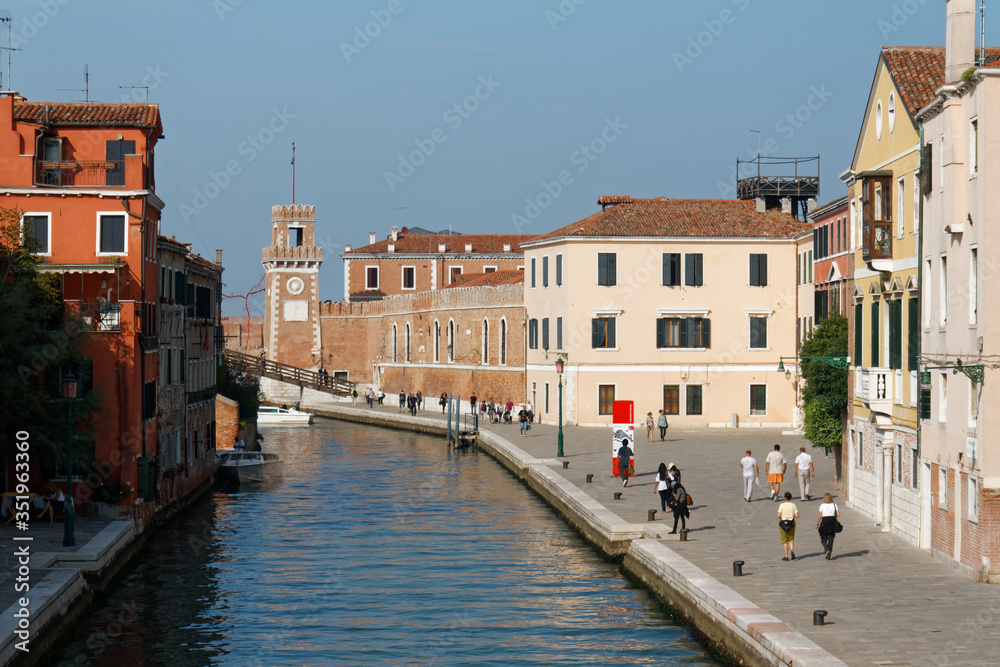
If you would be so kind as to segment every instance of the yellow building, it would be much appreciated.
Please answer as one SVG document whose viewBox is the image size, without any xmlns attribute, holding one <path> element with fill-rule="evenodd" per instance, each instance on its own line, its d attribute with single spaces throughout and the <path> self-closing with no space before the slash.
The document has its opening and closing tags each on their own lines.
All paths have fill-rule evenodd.
<svg viewBox="0 0 1000 667">
<path fill-rule="evenodd" d="M 879 58 L 851 167 L 840 176 L 848 185 L 855 284 L 850 312 L 853 397 L 849 406 L 848 491 L 852 506 L 872 516 L 886 530 L 890 530 L 917 544 L 920 531 L 919 478 L 918 403 L 919 326 L 918 275 L 920 132 L 914 115 L 933 97 L 934 89 L 943 76 L 943 49 L 930 47 L 884 47 Z"/>
</svg>

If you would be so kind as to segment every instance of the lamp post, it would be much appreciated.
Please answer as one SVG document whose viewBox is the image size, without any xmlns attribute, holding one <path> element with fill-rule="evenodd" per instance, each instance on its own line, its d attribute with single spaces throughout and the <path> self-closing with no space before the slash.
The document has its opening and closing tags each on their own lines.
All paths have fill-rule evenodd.
<svg viewBox="0 0 1000 667">
<path fill-rule="evenodd" d="M 67 403 L 67 479 L 64 509 L 64 531 L 63 546 L 70 547 L 75 546 L 74 523 L 74 510 L 72 484 L 72 441 L 73 433 L 72 404 L 76 397 L 78 381 L 70 371 L 64 376 L 62 385 L 63 389 L 63 395 Z"/>
<path fill-rule="evenodd" d="M 564 457 L 563 445 L 564 441 L 563 436 L 563 418 L 562 409 L 563 405 L 562 396 L 562 375 L 564 368 L 564 360 L 559 356 L 555 362 L 556 369 L 558 376 L 558 390 L 559 404 L 558 421 L 557 452 L 558 457 Z"/>
</svg>

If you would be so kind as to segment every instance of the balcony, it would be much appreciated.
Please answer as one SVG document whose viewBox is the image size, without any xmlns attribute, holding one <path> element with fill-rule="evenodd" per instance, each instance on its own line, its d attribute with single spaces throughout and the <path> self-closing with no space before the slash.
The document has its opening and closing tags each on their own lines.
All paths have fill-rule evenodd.
<svg viewBox="0 0 1000 667">
<path fill-rule="evenodd" d="M 856 368 L 855 395 L 871 410 L 888 414 L 892 413 L 894 400 L 895 378 L 895 371 L 888 368 Z"/>
<path fill-rule="evenodd" d="M 127 155 L 121 160 L 95 160 L 89 161 L 67 160 L 35 160 L 34 185 L 46 187 L 129 187 L 134 189 L 143 188 L 143 155 Z"/>
</svg>

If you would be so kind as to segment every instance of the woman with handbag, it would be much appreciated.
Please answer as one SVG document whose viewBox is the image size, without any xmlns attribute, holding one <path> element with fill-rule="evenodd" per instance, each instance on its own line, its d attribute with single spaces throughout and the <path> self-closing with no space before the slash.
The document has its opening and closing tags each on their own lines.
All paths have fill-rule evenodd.
<svg viewBox="0 0 1000 667">
<path fill-rule="evenodd" d="M 795 525 L 795 520 L 799 517 L 799 513 L 795 504 L 791 502 L 792 495 L 790 491 L 786 491 L 784 495 L 785 501 L 780 504 L 777 512 L 779 523 L 780 539 L 783 547 L 784 555 L 782 560 L 787 561 L 790 559 L 795 561 L 794 547 Z"/>
<path fill-rule="evenodd" d="M 839 509 L 833 502 L 832 495 L 828 493 L 824 495 L 824 502 L 820 506 L 817 521 L 817 527 L 821 541 L 825 551 L 825 558 L 828 560 L 832 558 L 832 551 L 835 535 L 842 528 L 838 520 L 840 514 Z"/>
</svg>

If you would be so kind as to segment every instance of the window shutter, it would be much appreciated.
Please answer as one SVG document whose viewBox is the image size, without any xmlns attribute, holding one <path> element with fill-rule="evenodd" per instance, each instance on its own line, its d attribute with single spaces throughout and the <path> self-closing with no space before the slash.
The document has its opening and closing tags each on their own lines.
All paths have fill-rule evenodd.
<svg viewBox="0 0 1000 667">
<path fill-rule="evenodd" d="M 682 348 L 690 347 L 689 342 L 690 339 L 689 334 L 689 326 L 692 320 L 688 319 L 681 319 L 679 323 L 678 332 L 678 346 Z"/>
<path fill-rule="evenodd" d="M 549 348 L 549 318 L 542 318 L 542 348 L 547 351 Z"/>
<path fill-rule="evenodd" d="M 854 360 L 854 366 L 859 367 L 863 366 L 863 305 L 859 303 L 855 305 L 854 321 L 855 327 L 854 335 L 855 339 Z"/>
<path fill-rule="evenodd" d="M 671 286 L 670 277 L 670 261 L 671 255 L 667 253 L 662 253 L 662 286 Z"/>
<path fill-rule="evenodd" d="M 699 253 L 695 256 L 696 276 L 696 286 L 703 286 L 703 255 Z"/>
<path fill-rule="evenodd" d="M 548 256 L 544 256 L 542 259 L 542 283 L 543 287 L 547 287 L 549 283 L 549 269 Z"/>
<path fill-rule="evenodd" d="M 750 286 L 757 286 L 759 283 L 759 271 L 758 256 L 752 253 L 750 256 L 749 272 L 750 270 L 749 283 Z"/>
<path fill-rule="evenodd" d="M 705 318 L 701 320 L 702 328 L 702 336 L 701 347 L 707 348 L 711 348 L 710 335 L 710 319 Z"/>
<path fill-rule="evenodd" d="M 759 274 L 760 286 L 767 286 L 768 282 L 767 273 L 767 254 L 759 254 Z"/>
<path fill-rule="evenodd" d="M 611 318 L 607 318 L 608 334 L 608 341 L 607 348 L 616 348 L 616 318 Z"/>
<path fill-rule="evenodd" d="M 601 348 L 601 342 L 600 318 L 592 318 L 592 348 Z"/>
<path fill-rule="evenodd" d="M 531 258 L 531 288 L 536 288 L 536 258 Z"/>
<path fill-rule="evenodd" d="M 608 261 L 608 266 L 607 270 L 608 278 L 608 285 L 617 285 L 616 274 L 616 253 L 607 253 Z"/>
<path fill-rule="evenodd" d="M 598 253 L 598 285 L 608 285 L 608 267 L 607 254 L 603 253 Z"/>
<path fill-rule="evenodd" d="M 695 254 L 685 254 L 685 286 L 695 286 L 695 262 L 694 264 Z"/>
<path fill-rule="evenodd" d="M 661 349 L 666 347 L 665 334 L 666 321 L 663 317 L 656 320 L 656 347 Z"/>
<path fill-rule="evenodd" d="M 872 303 L 871 308 L 871 367 L 879 367 L 879 349 L 880 345 L 879 326 L 879 304 L 877 301 Z"/>
<path fill-rule="evenodd" d="M 890 311 L 890 368 L 895 369 L 902 369 L 902 302 L 899 298 L 889 303 Z"/>
<path fill-rule="evenodd" d="M 758 318 L 759 322 L 759 329 L 760 347 L 765 348 L 768 346 L 767 340 L 767 328 L 768 322 L 767 318 Z"/>
<path fill-rule="evenodd" d="M 562 317 L 556 317 L 556 349 L 563 349 L 562 338 Z"/>
<path fill-rule="evenodd" d="M 557 287 L 562 285 L 562 255 L 560 254 L 555 256 L 555 272 L 556 274 L 555 279 Z"/>
<path fill-rule="evenodd" d="M 918 318 L 917 298 L 908 298 L 908 335 L 907 362 L 909 371 L 919 371 L 919 352 L 920 330 Z"/>
</svg>

